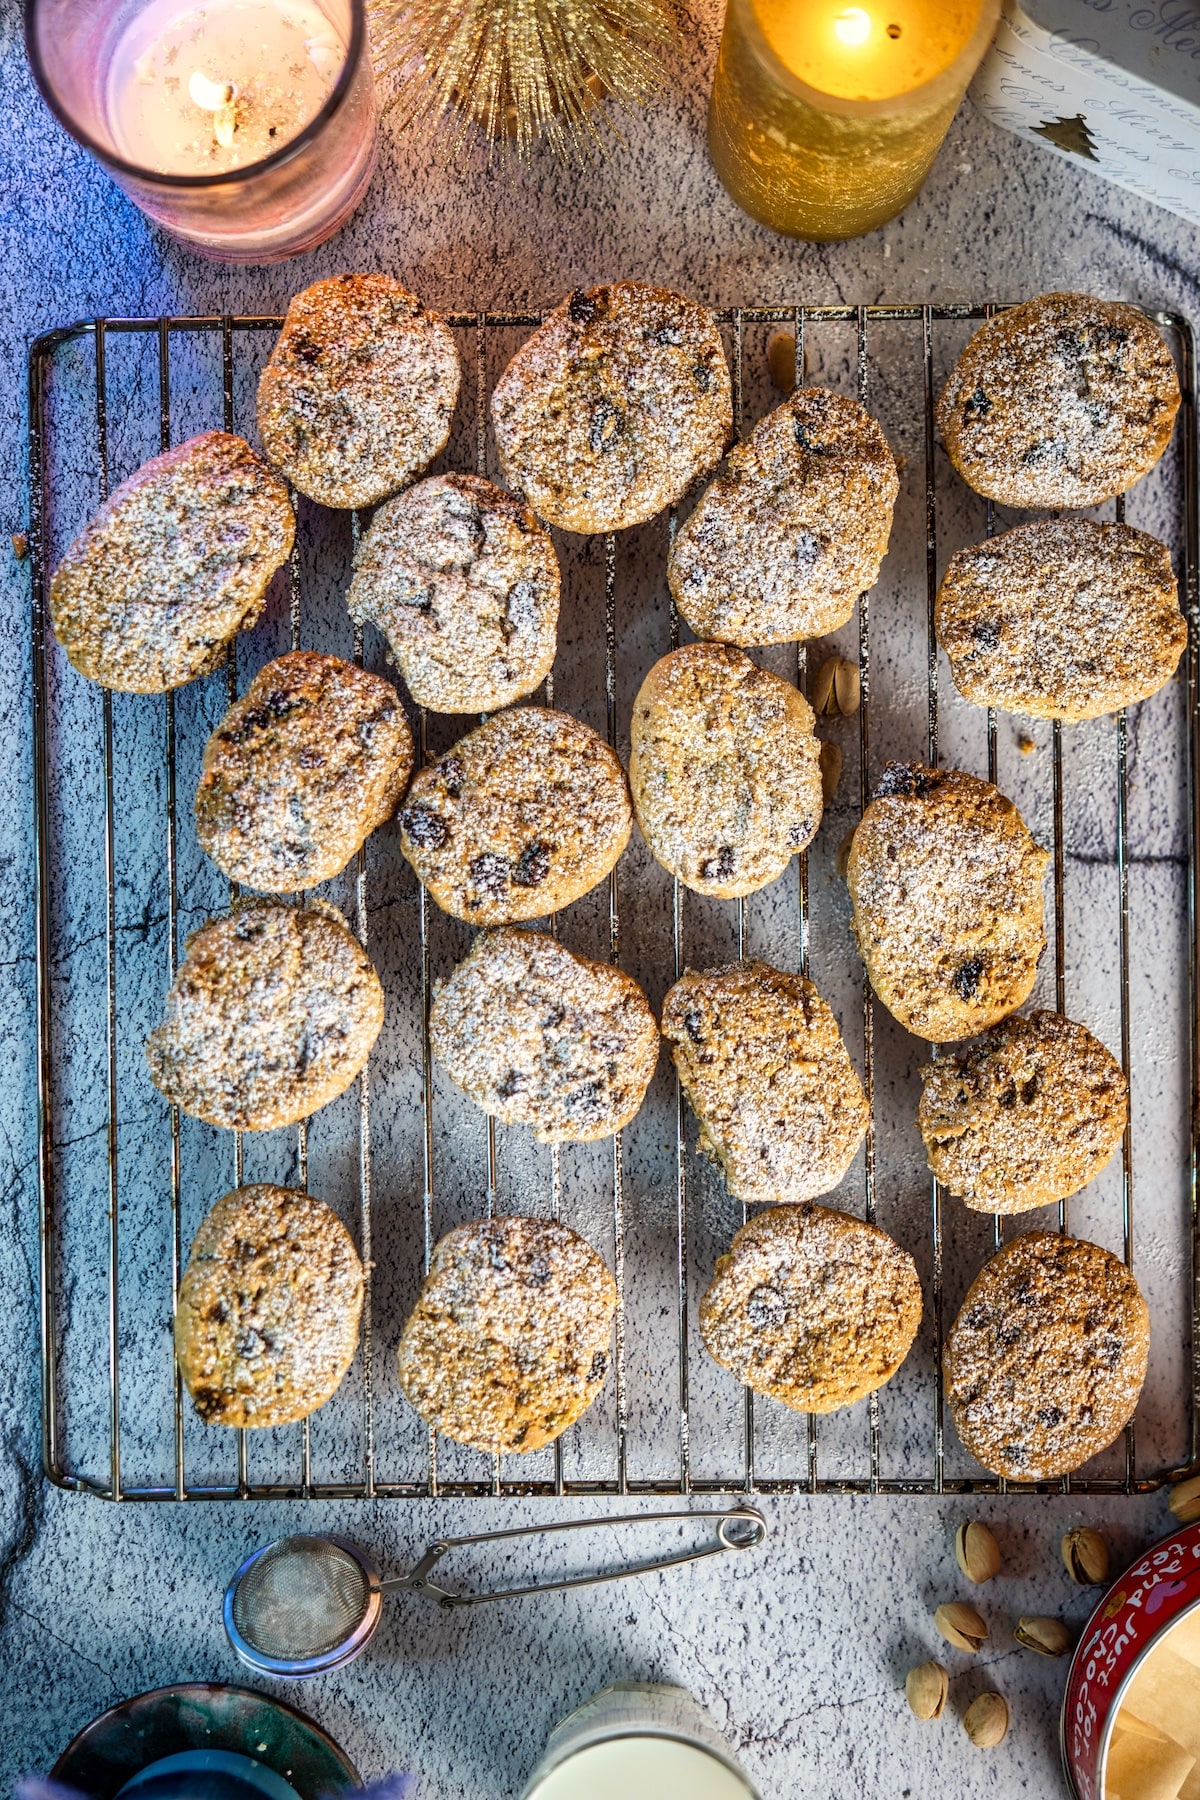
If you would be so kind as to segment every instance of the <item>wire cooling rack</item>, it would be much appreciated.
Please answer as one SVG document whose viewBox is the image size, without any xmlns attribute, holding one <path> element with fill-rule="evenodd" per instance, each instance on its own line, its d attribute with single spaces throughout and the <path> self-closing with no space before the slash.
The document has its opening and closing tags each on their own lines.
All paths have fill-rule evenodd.
<svg viewBox="0 0 1200 1800">
<path fill-rule="evenodd" d="M 1197 502 L 1194 340 L 1185 319 L 1153 312 L 1176 351 L 1185 399 L 1171 451 L 1130 498 L 1130 516 L 1171 543 L 1191 632 L 1178 679 L 1132 713 L 1066 729 L 968 708 L 954 692 L 932 634 L 937 579 L 951 550 L 1011 522 L 961 487 L 934 438 L 933 396 L 969 331 L 996 308 L 980 306 L 752 307 L 719 314 L 732 365 L 738 431 L 778 401 L 765 375 L 769 331 L 791 329 L 805 377 L 856 393 L 882 420 L 904 470 L 892 547 L 880 581 L 847 627 L 821 644 L 754 653 L 801 685 L 832 651 L 858 658 L 863 703 L 855 718 L 820 723 L 843 751 L 843 778 L 816 843 L 773 888 L 734 904 L 685 893 L 634 843 L 606 885 L 550 923 L 573 948 L 622 960 L 655 1002 L 684 968 L 749 953 L 810 972 L 837 1012 L 871 1100 L 872 1125 L 853 1169 L 830 1203 L 878 1220 L 916 1255 L 927 1302 L 920 1338 L 899 1376 L 861 1407 L 817 1421 L 754 1397 L 708 1361 L 694 1329 L 698 1296 L 744 1214 L 693 1148 L 695 1133 L 665 1057 L 639 1119 L 609 1144 L 547 1148 L 482 1118 L 431 1065 L 427 1023 L 432 984 L 464 954 L 470 937 L 418 888 L 387 826 L 324 893 L 344 908 L 384 977 L 389 1017 L 370 1066 L 350 1093 L 292 1131 L 240 1136 L 181 1117 L 150 1086 L 141 1047 L 179 963 L 184 934 L 232 897 L 195 843 L 190 804 L 204 739 L 257 668 L 289 647 L 318 647 L 384 667 L 382 640 L 352 631 L 342 600 L 362 518 L 300 505 L 296 550 L 261 623 L 230 652 L 226 673 L 160 697 L 112 695 L 73 673 L 46 629 L 45 598 L 53 563 L 107 491 L 152 453 L 212 425 L 253 435 L 253 387 L 281 321 L 265 317 L 98 319 L 39 337 L 29 360 L 43 1446 L 46 1473 L 57 1485 L 116 1500 L 584 1493 L 1003 1492 L 956 1444 L 938 1376 L 944 1327 L 1002 1230 L 931 1184 L 914 1126 L 922 1046 L 875 1005 L 854 951 L 835 855 L 887 757 L 920 757 L 984 772 L 1013 797 L 1054 856 L 1047 903 L 1050 946 L 1032 1000 L 1085 1020 L 1115 1049 L 1132 1081 L 1132 1119 L 1118 1158 L 1056 1221 L 1111 1246 L 1135 1267 L 1155 1320 L 1150 1376 L 1134 1428 L 1077 1476 L 1037 1491 L 1138 1492 L 1196 1457 L 1200 1354 L 1196 1192 Z M 611 1262 L 620 1292 L 613 1376 L 596 1406 L 552 1449 L 493 1460 L 432 1437 L 401 1398 L 394 1347 L 435 1241 L 448 1228 L 483 1211 L 552 1213 L 580 1228 Z M 340 1209 L 369 1270 L 360 1356 L 337 1397 L 303 1424 L 252 1434 L 205 1427 L 191 1415 L 173 1361 L 170 1326 L 188 1243 L 206 1209 L 229 1186 L 254 1179 L 308 1185 Z M 653 659 L 680 641 L 663 574 L 673 517 L 614 539 L 557 538 L 565 579 L 559 655 L 544 697 L 596 725 L 623 754 L 631 699 Z M 443 465 L 495 472 L 486 405 L 490 384 L 538 316 L 488 313 L 452 317 L 464 364 L 464 399 Z M 412 715 L 421 757 L 440 754 L 472 721 Z"/>
</svg>

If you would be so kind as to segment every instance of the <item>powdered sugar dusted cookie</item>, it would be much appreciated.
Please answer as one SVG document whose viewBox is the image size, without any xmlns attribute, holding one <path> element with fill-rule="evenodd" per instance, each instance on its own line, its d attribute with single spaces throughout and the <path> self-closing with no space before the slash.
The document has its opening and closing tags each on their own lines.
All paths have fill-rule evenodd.
<svg viewBox="0 0 1200 1800">
<path fill-rule="evenodd" d="M 392 494 L 425 470 L 446 444 L 460 383 L 460 365 L 450 330 L 439 316 L 426 310 L 418 298 L 390 276 L 356 273 L 319 281 L 292 298 L 281 334 L 259 381 L 257 408 L 259 433 L 267 456 L 303 494 L 324 505 L 340 508 L 366 507 Z"/>
<path fill-rule="evenodd" d="M 584 533 L 613 531 L 644 522 L 680 499 L 695 479 L 713 469 L 723 455 L 732 427 L 731 384 L 720 335 L 710 313 L 682 295 L 641 283 L 626 282 L 574 292 L 556 308 L 518 351 L 495 386 L 491 414 L 505 478 L 549 524 Z"/>
<path fill-rule="evenodd" d="M 1002 312 L 979 327 L 962 353 L 937 403 L 937 422 L 952 463 L 971 488 L 1004 504 L 1022 507 L 1087 507 L 1127 490 L 1159 460 L 1169 440 L 1180 401 L 1179 381 L 1171 354 L 1158 328 L 1135 306 L 1073 293 L 1050 293 Z"/>
<path fill-rule="evenodd" d="M 936 602 L 936 632 L 960 692 L 973 703 L 1071 722 L 1114 712 L 1157 691 L 1173 674 L 1188 640 L 1168 548 L 1152 536 L 1121 523 L 1098 524 L 1086 519 L 1045 519 L 1019 527 L 955 554 L 946 570 Z"/>
<path fill-rule="evenodd" d="M 446 713 L 494 712 L 531 693 L 551 670 L 555 654 L 560 582 L 558 563 L 550 537 L 525 504 L 479 476 L 453 473 L 426 479 L 380 506 L 360 546 L 347 605 L 357 622 L 373 621 L 383 632 L 416 704 Z"/>
<path fill-rule="evenodd" d="M 805 639 L 833 631 L 849 618 L 859 594 L 874 585 L 888 544 L 898 480 L 895 460 L 877 421 L 858 402 L 823 388 L 804 388 L 759 422 L 745 441 L 733 446 L 723 471 L 713 479 L 675 538 L 668 564 L 668 581 L 681 615 L 698 635 L 747 646 Z"/>
</svg>

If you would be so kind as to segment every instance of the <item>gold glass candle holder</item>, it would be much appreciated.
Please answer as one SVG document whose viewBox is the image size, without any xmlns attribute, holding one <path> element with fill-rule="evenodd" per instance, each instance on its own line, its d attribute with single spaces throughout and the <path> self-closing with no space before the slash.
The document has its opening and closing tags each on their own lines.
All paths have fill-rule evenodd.
<svg viewBox="0 0 1200 1800">
<path fill-rule="evenodd" d="M 819 242 L 868 233 L 896 215 L 919 191 L 997 24 L 1000 0 L 868 0 L 862 5 L 846 5 L 843 0 L 729 0 L 708 119 L 710 155 L 724 187 L 743 210 L 775 231 Z"/>
</svg>

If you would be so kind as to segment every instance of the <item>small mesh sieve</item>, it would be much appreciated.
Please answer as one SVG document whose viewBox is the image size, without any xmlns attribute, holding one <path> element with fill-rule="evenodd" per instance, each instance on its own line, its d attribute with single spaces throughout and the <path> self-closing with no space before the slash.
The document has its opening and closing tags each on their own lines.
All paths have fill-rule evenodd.
<svg viewBox="0 0 1200 1800">
<path fill-rule="evenodd" d="M 224 1623 L 231 1644 L 242 1661 L 259 1672 L 300 1679 L 338 1667 L 356 1656 L 373 1635 L 380 1618 L 384 1594 L 402 1589 L 423 1593 L 445 1606 L 455 1607 L 522 1595 L 586 1586 L 699 1560 L 715 1554 L 753 1548 L 765 1538 L 767 1527 L 762 1515 L 750 1506 L 738 1506 L 716 1513 L 659 1512 L 570 1521 L 440 1540 L 428 1549 L 408 1575 L 383 1580 L 371 1560 L 356 1546 L 340 1538 L 302 1535 L 283 1538 L 251 1554 L 236 1572 L 224 1596 Z M 471 1594 L 452 1592 L 431 1579 L 432 1572 L 448 1552 L 463 1545 L 619 1526 L 634 1527 L 666 1521 L 684 1525 L 696 1519 L 718 1522 L 714 1541 L 615 1569 Z"/>
<path fill-rule="evenodd" d="M 361 1551 L 339 1539 L 300 1535 L 282 1539 L 253 1554 L 238 1570 L 225 1598 L 226 1628 L 238 1656 L 252 1667 L 279 1675 L 307 1676 L 337 1666 L 359 1652 L 375 1629 L 382 1604 L 378 1574 Z"/>
</svg>

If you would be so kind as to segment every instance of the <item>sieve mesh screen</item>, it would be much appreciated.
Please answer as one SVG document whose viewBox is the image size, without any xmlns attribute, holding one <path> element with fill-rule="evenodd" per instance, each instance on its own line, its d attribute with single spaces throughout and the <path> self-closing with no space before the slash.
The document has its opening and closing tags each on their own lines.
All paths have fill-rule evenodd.
<svg viewBox="0 0 1200 1800">
<path fill-rule="evenodd" d="M 233 1618 L 238 1632 L 249 1646 L 274 1659 L 296 1661 L 326 1653 L 348 1640 L 366 1613 L 369 1591 L 367 1578 L 359 1564 L 342 1548 L 317 1537 L 295 1536 L 280 1540 L 255 1561 L 240 1580 L 233 1598 Z"/>
</svg>

